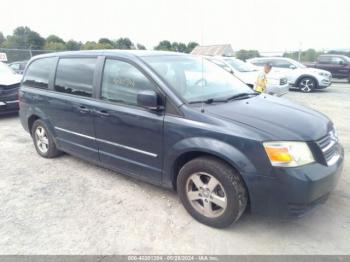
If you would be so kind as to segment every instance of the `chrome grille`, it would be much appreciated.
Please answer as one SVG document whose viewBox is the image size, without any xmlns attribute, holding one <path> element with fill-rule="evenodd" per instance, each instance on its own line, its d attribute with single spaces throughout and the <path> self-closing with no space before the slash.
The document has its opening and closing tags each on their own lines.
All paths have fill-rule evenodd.
<svg viewBox="0 0 350 262">
<path fill-rule="evenodd" d="M 325 159 L 325 160 L 329 166 L 335 164 L 338 160 L 340 156 L 338 148 L 338 138 L 335 132 L 335 130 L 331 130 L 328 134 L 317 141 L 317 143 L 321 150 Z"/>
</svg>

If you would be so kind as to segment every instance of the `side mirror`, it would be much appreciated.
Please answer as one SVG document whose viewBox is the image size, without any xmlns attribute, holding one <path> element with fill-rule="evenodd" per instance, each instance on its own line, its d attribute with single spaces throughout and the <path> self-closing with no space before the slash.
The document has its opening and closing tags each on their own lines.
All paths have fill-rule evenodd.
<svg viewBox="0 0 350 262">
<path fill-rule="evenodd" d="M 289 68 L 292 69 L 296 69 L 296 66 L 294 65 L 290 65 Z"/>
<path fill-rule="evenodd" d="M 139 91 L 137 95 L 137 104 L 142 107 L 151 110 L 157 111 L 161 111 L 165 108 L 164 107 L 162 104 L 160 96 L 154 91 L 150 90 L 142 90 L 144 91 Z"/>
</svg>

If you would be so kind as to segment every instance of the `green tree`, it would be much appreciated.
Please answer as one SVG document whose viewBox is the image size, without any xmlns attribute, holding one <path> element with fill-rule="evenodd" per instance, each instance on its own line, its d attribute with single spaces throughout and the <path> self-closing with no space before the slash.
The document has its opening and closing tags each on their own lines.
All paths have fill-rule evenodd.
<svg viewBox="0 0 350 262">
<path fill-rule="evenodd" d="M 108 45 L 112 46 L 113 48 L 114 44 L 113 41 L 107 38 L 100 38 L 98 42 L 99 44 Z"/>
<path fill-rule="evenodd" d="M 258 51 L 256 50 L 246 50 L 242 49 L 240 50 L 236 53 L 236 57 L 239 59 L 243 60 L 244 61 L 250 58 L 259 57 L 260 55 Z"/>
<path fill-rule="evenodd" d="M 300 52 L 300 58 L 301 62 L 311 62 L 315 61 L 320 54 L 322 54 L 322 52 L 317 52 L 316 50 L 312 49 L 308 49 L 308 50 Z M 296 52 L 287 52 L 282 55 L 285 57 L 287 57 L 295 60 L 299 60 L 299 51 L 294 51 Z"/>
<path fill-rule="evenodd" d="M 82 46 L 82 44 L 83 43 L 72 40 L 70 40 L 66 42 L 66 49 L 69 50 L 80 50 Z"/>
<path fill-rule="evenodd" d="M 171 42 L 167 40 L 162 40 L 164 41 L 160 41 L 158 45 L 154 47 L 154 50 L 172 51 L 172 46 Z"/>
<path fill-rule="evenodd" d="M 118 40 L 114 42 L 114 44 L 115 48 L 120 49 L 126 50 L 135 49 L 134 45 L 130 39 L 128 38 L 119 38 Z"/>
<path fill-rule="evenodd" d="M 179 42 L 181 43 L 178 43 L 177 50 L 177 52 L 186 53 L 187 53 L 187 45 L 183 43 Z"/>
<path fill-rule="evenodd" d="M 350 57 L 350 51 L 342 51 L 336 50 L 332 50 L 326 53 L 330 54 L 334 54 L 343 55 Z"/>
<path fill-rule="evenodd" d="M 45 43 L 45 39 L 38 34 L 37 32 L 33 31 L 28 27 L 18 27 L 14 30 L 13 35 L 9 36 L 8 37 L 4 43 L 3 42 L 4 47 L 9 48 L 30 49 L 41 49 L 43 48 Z"/>
<path fill-rule="evenodd" d="M 61 38 L 55 35 L 51 35 L 46 38 L 46 43 L 60 43 L 65 44 L 65 41 Z"/>
<path fill-rule="evenodd" d="M 146 50 L 146 47 L 143 45 L 138 43 L 136 46 L 138 50 Z"/>
<path fill-rule="evenodd" d="M 94 41 L 89 41 L 85 43 L 82 47 L 82 49 L 88 50 L 105 49 L 110 49 L 115 48 L 111 45 L 106 43 L 97 43 Z"/>
<path fill-rule="evenodd" d="M 82 47 L 82 49 L 87 50 L 99 49 L 98 48 L 97 46 L 99 45 L 94 41 L 87 41 Z"/>
<path fill-rule="evenodd" d="M 47 42 L 44 47 L 45 50 L 52 50 L 61 51 L 66 50 L 66 45 L 64 43 L 58 42 Z"/>
<path fill-rule="evenodd" d="M 0 32 L 0 48 L 5 41 L 6 40 L 2 32 Z"/>
<path fill-rule="evenodd" d="M 187 48 L 186 53 L 191 53 L 194 48 L 199 45 L 198 43 L 194 42 L 190 42 L 187 44 Z"/>
<path fill-rule="evenodd" d="M 317 51 L 313 49 L 309 49 L 304 52 L 303 51 L 302 57 L 302 61 L 314 61 L 316 60 L 318 56 L 318 52 L 315 52 Z"/>
</svg>

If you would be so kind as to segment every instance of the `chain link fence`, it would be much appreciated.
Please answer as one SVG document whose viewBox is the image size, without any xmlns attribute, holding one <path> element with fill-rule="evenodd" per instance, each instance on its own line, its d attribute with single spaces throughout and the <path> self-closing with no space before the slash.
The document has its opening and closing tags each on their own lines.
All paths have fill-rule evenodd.
<svg viewBox="0 0 350 262">
<path fill-rule="evenodd" d="M 31 59 L 34 56 L 47 53 L 56 52 L 55 50 L 41 50 L 21 49 L 16 49 L 0 48 L 0 53 L 5 53 L 7 57 L 7 61 L 5 62 L 10 63 L 16 61 L 23 61 Z"/>
</svg>

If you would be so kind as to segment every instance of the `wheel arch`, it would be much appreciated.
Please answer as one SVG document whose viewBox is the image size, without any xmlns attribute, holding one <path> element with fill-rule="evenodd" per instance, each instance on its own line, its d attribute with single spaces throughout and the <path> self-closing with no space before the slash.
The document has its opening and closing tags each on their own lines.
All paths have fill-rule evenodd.
<svg viewBox="0 0 350 262">
<path fill-rule="evenodd" d="M 40 117 L 38 115 L 34 114 L 32 114 L 28 119 L 28 121 L 27 121 L 29 133 L 32 135 L 32 129 L 33 125 L 36 120 L 40 119 Z"/>
<path fill-rule="evenodd" d="M 231 145 L 216 139 L 204 138 L 189 138 L 177 144 L 166 156 L 164 160 L 164 165 L 163 184 L 176 190 L 176 183 L 178 174 L 181 168 L 188 162 L 200 156 L 211 156 L 226 163 L 236 170 L 241 176 L 243 181 L 245 180 L 243 174 L 247 172 L 255 172 L 256 169 L 252 162 L 240 151 Z M 197 146 L 201 143 L 201 147 Z"/>
</svg>

